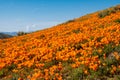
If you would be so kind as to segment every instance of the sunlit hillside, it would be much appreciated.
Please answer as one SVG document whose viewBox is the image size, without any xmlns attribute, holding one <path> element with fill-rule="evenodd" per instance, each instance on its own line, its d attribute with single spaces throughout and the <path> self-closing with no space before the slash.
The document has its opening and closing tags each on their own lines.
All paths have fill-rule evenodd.
<svg viewBox="0 0 120 80">
<path fill-rule="evenodd" d="M 111 80 L 119 80 L 120 78 L 120 5 L 118 5 L 102 11 L 99 11 L 94 13 L 88 14 L 79 18 L 73 19 L 75 20 L 70 20 L 66 22 L 53 27 L 42 30 L 21 36 L 17 36 L 13 37 L 14 38 L 0 40 L 0 79 L 5 80 L 59 80 Z"/>
</svg>

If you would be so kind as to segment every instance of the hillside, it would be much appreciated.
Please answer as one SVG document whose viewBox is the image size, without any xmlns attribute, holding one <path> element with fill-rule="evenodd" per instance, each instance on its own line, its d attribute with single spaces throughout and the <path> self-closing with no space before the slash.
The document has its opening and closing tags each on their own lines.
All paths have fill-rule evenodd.
<svg viewBox="0 0 120 80">
<path fill-rule="evenodd" d="M 17 32 L 0 32 L 2 33 L 14 36 L 18 35 L 17 34 Z"/>
<path fill-rule="evenodd" d="M 12 36 L 7 34 L 1 33 L 0 34 L 0 39 L 3 39 L 12 37 Z"/>
<path fill-rule="evenodd" d="M 0 79 L 5 80 L 9 80 L 7 79 L 14 80 L 67 80 L 97 80 L 95 79 L 102 80 L 119 80 L 120 78 L 120 5 L 118 5 L 102 11 L 100 11 L 86 15 L 53 27 L 35 32 L 30 34 L 27 34 L 22 36 L 18 36 L 8 39 L 0 40 Z"/>
</svg>

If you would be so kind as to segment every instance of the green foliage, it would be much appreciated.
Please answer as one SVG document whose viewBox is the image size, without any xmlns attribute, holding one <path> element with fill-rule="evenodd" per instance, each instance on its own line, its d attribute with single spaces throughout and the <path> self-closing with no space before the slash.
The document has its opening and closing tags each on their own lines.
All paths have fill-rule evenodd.
<svg viewBox="0 0 120 80">
<path fill-rule="evenodd" d="M 104 25 L 99 25 L 99 28 L 104 28 Z"/>
<path fill-rule="evenodd" d="M 74 18 L 73 20 L 69 20 L 62 24 L 72 23 L 70 22 L 75 22 Z"/>
<path fill-rule="evenodd" d="M 49 62 L 47 62 L 45 63 L 44 68 L 48 68 L 52 66 L 53 65 L 55 65 L 59 63 L 59 60 L 53 60 Z"/>
<path fill-rule="evenodd" d="M 15 68 L 16 68 L 16 65 L 14 64 L 12 64 L 6 68 L 10 71 Z"/>
<path fill-rule="evenodd" d="M 74 20 L 70 20 L 65 23 L 75 22 L 74 21 Z"/>
<path fill-rule="evenodd" d="M 98 50 L 93 51 L 93 56 L 94 56 L 98 55 L 100 59 L 101 63 L 99 66 L 100 67 L 96 70 L 98 71 L 94 71 L 90 69 L 88 69 L 88 70 L 90 74 L 90 76 L 89 74 L 86 78 L 89 80 L 97 80 L 95 79 L 103 80 L 114 79 L 112 80 L 118 79 L 119 80 L 119 77 L 118 76 L 120 72 L 120 70 L 115 70 L 117 71 L 113 74 L 111 73 L 112 65 L 117 66 L 120 64 L 120 61 L 115 58 L 115 56 L 113 56 L 113 52 L 115 52 L 115 51 L 119 53 L 120 51 L 120 45 L 116 46 L 112 43 L 109 44 L 104 46 L 102 53 L 101 51 L 102 54 L 100 54 L 96 51 Z M 107 55 L 105 59 L 103 56 L 104 53 L 105 54 Z M 103 65 L 104 62 L 105 65 Z"/>
<path fill-rule="evenodd" d="M 107 10 L 103 10 L 105 11 L 101 11 L 98 15 L 99 18 L 103 18 L 108 15 L 109 15 L 109 11 Z"/>
<path fill-rule="evenodd" d="M 90 40 L 93 40 L 94 38 L 94 36 L 90 36 Z"/>
<path fill-rule="evenodd" d="M 4 69 L 0 70 L 0 76 L 1 78 L 4 74 Z"/>
<path fill-rule="evenodd" d="M 80 43 L 76 43 L 76 45 L 75 43 L 73 47 L 77 50 L 78 50 L 82 49 L 82 47 Z"/>
<path fill-rule="evenodd" d="M 117 5 L 117 6 L 109 8 L 98 13 L 98 17 L 101 18 L 103 18 L 111 14 L 111 13 L 115 13 L 119 11 L 120 11 L 120 5 Z"/>
<path fill-rule="evenodd" d="M 103 37 L 99 37 L 96 39 L 98 43 L 99 42 L 100 42 Z"/>
<path fill-rule="evenodd" d="M 115 50 L 114 49 L 112 42 L 111 44 L 105 45 L 103 51 L 103 53 L 107 54 L 106 55 L 106 56 L 110 56 L 108 55 Z"/>
<path fill-rule="evenodd" d="M 15 64 L 11 64 L 11 65 L 4 68 L 0 70 L 0 78 L 1 78 L 11 73 L 11 71 L 17 66 Z"/>
<path fill-rule="evenodd" d="M 12 78 L 10 79 L 12 80 L 18 80 L 18 78 L 14 77 Z"/>
<path fill-rule="evenodd" d="M 117 20 L 113 20 L 115 21 L 113 22 L 120 23 L 120 19 L 115 19 Z"/>
<path fill-rule="evenodd" d="M 119 52 L 120 54 L 120 43 L 119 45 L 115 47 L 115 51 Z"/>
<path fill-rule="evenodd" d="M 26 35 L 28 33 L 21 31 L 16 34 L 19 36 Z"/>
<path fill-rule="evenodd" d="M 44 38 L 45 36 L 46 35 L 42 34 L 40 35 L 40 39 Z"/>
<path fill-rule="evenodd" d="M 82 80 L 84 76 L 83 69 L 80 67 L 73 69 L 71 73 L 71 77 L 70 80 Z"/>
<path fill-rule="evenodd" d="M 64 68 L 62 71 L 63 75 L 63 79 L 68 80 L 71 78 L 70 76 L 72 69 L 71 64 L 70 66 L 69 62 L 64 62 L 62 63 Z"/>
<path fill-rule="evenodd" d="M 79 29 L 72 30 L 72 32 L 77 34 L 80 33 L 80 29 L 78 28 Z"/>
</svg>

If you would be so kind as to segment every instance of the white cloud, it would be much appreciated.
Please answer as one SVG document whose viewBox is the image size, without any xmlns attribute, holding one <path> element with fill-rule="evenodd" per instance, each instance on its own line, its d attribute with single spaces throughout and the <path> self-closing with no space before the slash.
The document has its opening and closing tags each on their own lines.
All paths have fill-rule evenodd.
<svg viewBox="0 0 120 80">
<path fill-rule="evenodd" d="M 25 30 L 26 32 L 39 30 L 42 29 L 43 29 L 54 26 L 61 23 L 62 22 L 51 21 L 49 22 L 40 22 L 27 25 L 26 25 L 25 29 L 27 30 Z"/>
</svg>

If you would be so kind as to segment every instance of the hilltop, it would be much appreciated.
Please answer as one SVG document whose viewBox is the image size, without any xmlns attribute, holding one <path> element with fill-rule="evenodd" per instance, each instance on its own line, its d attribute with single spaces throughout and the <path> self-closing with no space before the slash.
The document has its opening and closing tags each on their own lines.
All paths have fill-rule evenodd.
<svg viewBox="0 0 120 80">
<path fill-rule="evenodd" d="M 100 11 L 94 13 L 88 14 L 79 18 L 73 19 L 75 20 L 70 20 L 66 22 L 53 27 L 38 31 L 28 34 L 21 36 L 16 36 L 12 38 L 8 39 L 0 40 L 0 79 L 7 80 L 9 79 L 14 80 L 25 80 L 29 79 L 32 80 L 83 80 L 87 79 L 90 80 L 94 80 L 99 79 L 99 80 L 120 79 L 120 5 L 119 5 Z"/>
</svg>

